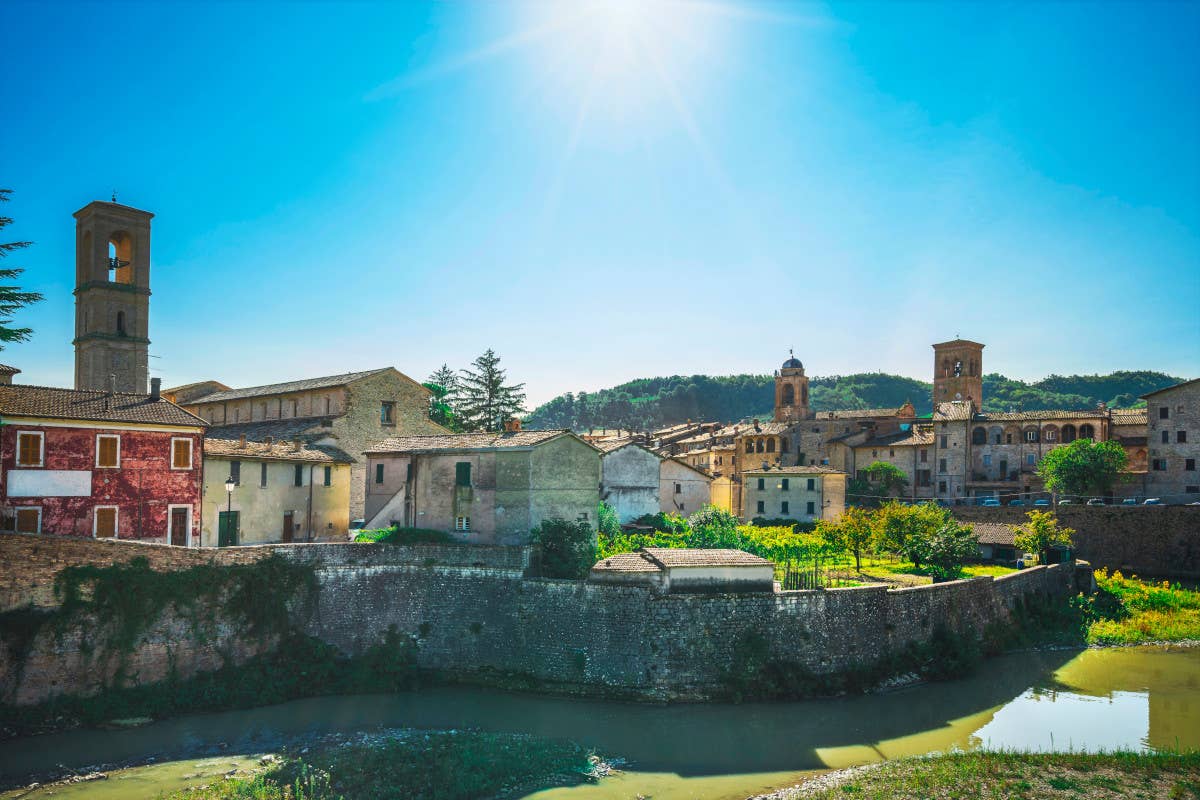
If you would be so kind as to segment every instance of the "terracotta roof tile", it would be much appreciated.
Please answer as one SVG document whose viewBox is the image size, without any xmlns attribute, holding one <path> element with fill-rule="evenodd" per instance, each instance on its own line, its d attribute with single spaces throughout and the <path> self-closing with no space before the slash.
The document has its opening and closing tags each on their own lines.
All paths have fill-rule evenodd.
<svg viewBox="0 0 1200 800">
<path fill-rule="evenodd" d="M 334 445 L 314 441 L 329 435 L 322 432 L 316 420 L 283 420 L 210 427 L 205 435 L 205 455 L 235 458 L 332 463 L 355 463 L 354 457 Z M 296 450 L 296 439 L 300 440 L 300 449 Z"/>
<path fill-rule="evenodd" d="M 985 544 L 1013 545 L 1015 533 L 1012 528 L 1005 524 L 992 522 L 974 522 L 969 524 L 979 542 Z"/>
<path fill-rule="evenodd" d="M 660 572 L 662 567 L 642 551 L 616 554 L 598 562 L 592 567 L 592 571 L 607 572 Z"/>
<path fill-rule="evenodd" d="M 277 394 L 343 386 L 361 379 L 389 371 L 391 367 L 370 370 L 252 387 L 219 391 L 191 399 L 191 403 L 206 403 L 230 401 Z"/>
<path fill-rule="evenodd" d="M 642 552 L 665 568 L 712 566 L 770 566 L 773 562 L 750 553 L 734 549 L 655 548 L 643 548 Z"/>
<path fill-rule="evenodd" d="M 756 475 L 765 474 L 821 475 L 832 474 L 846 474 L 842 471 L 826 466 L 785 466 L 783 467 L 774 467 L 767 469 L 750 469 L 742 470 L 746 473 Z"/>
<path fill-rule="evenodd" d="M 145 424 L 159 424 L 198 427 L 207 427 L 207 422 L 164 399 L 153 400 L 149 395 L 76 390 L 25 385 L 0 385 L 0 415 L 39 417 Z"/>
<path fill-rule="evenodd" d="M 1033 422 L 1045 420 L 1094 419 L 1102 419 L 1107 418 L 1108 414 L 1107 410 L 1090 409 L 1088 410 L 1043 410 L 1012 412 L 989 412 L 974 415 L 974 420 L 982 423 L 993 422 L 1015 422 L 1028 421 Z"/>
</svg>

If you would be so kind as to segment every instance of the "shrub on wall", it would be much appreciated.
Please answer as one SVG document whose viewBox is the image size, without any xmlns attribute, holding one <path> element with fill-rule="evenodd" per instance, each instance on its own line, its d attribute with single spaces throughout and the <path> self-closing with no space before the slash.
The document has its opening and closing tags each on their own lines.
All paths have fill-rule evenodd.
<svg viewBox="0 0 1200 800">
<path fill-rule="evenodd" d="M 389 527 L 391 528 L 362 530 L 355 537 L 354 542 L 394 544 L 403 545 L 427 543 L 437 544 L 454 543 L 454 538 L 447 532 L 436 530 L 411 527 Z"/>
<path fill-rule="evenodd" d="M 531 540 L 540 555 L 541 573 L 544 577 L 578 579 L 586 577 L 592 565 L 596 562 L 597 546 L 595 534 L 589 524 L 583 521 L 573 522 L 561 519 L 550 519 L 543 522 L 531 531 Z"/>
</svg>

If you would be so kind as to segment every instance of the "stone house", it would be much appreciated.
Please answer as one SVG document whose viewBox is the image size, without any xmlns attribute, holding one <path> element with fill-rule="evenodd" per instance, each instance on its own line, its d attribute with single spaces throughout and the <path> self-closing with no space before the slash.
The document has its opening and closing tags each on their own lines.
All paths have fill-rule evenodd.
<svg viewBox="0 0 1200 800">
<path fill-rule="evenodd" d="M 625 524 L 630 523 L 644 516 L 657 513 L 660 509 L 661 464 L 664 458 L 633 442 L 601 442 L 596 445 L 602 452 L 600 499 L 612 507 L 620 523 Z"/>
<path fill-rule="evenodd" d="M 185 546 L 191 544 L 202 520 L 201 487 L 204 421 L 158 395 L 156 378 L 150 395 L 0 384 L 0 528 L 22 532 L 156 541 Z"/>
<path fill-rule="evenodd" d="M 837 518 L 844 510 L 846 501 L 846 473 L 828 467 L 810 466 L 793 466 L 748 470 L 742 473 L 743 491 L 743 502 L 740 515 L 744 521 L 759 518 L 793 520 L 797 522 L 813 522 L 817 520 Z"/>
<path fill-rule="evenodd" d="M 725 549 L 642 548 L 633 552 L 618 554 L 602 560 L 593 566 L 588 579 L 590 583 L 647 588 L 659 593 L 707 593 L 774 592 L 774 563 L 741 550 Z"/>
<path fill-rule="evenodd" d="M 332 436 L 317 440 L 280 438 L 278 422 L 214 427 L 206 434 L 204 452 L 203 523 L 199 545 L 205 547 L 301 541 L 346 540 L 349 527 L 352 456 L 334 446 Z M 234 483 L 233 491 L 228 493 L 226 483 L 231 478 Z"/>
<path fill-rule="evenodd" d="M 713 477 L 702 470 L 694 467 L 676 458 L 666 457 L 661 460 L 659 478 L 659 510 L 663 513 L 677 513 L 683 516 L 687 516 L 712 503 L 711 491 Z"/>
<path fill-rule="evenodd" d="M 435 435 L 447 432 L 428 417 L 430 393 L 424 386 L 391 367 L 239 389 L 230 389 L 212 380 L 165 390 L 164 396 L 178 398 L 183 407 L 206 420 L 214 427 L 276 421 L 281 427 L 274 432 L 276 440 L 300 438 L 315 441 L 331 439 L 338 448 L 355 459 L 351 467 L 350 508 L 351 519 L 362 518 L 365 507 L 366 461 L 362 454 L 368 447 L 390 436 Z"/>
<path fill-rule="evenodd" d="M 933 456 L 935 441 L 931 425 L 910 426 L 906 424 L 907 429 L 884 436 L 870 438 L 846 448 L 846 456 L 839 468 L 851 475 L 861 478 L 866 478 L 865 468 L 876 462 L 891 464 L 903 472 L 908 483 L 908 489 L 904 496 L 910 499 L 929 499 L 935 496 L 936 487 L 933 479 L 935 464 Z"/>
<path fill-rule="evenodd" d="M 369 478 L 366 497 L 367 528 L 378 528 L 394 524 L 452 532 L 460 541 L 483 544 L 526 544 L 531 530 L 546 519 L 584 520 L 594 527 L 600 499 L 601 451 L 567 430 L 537 431 L 507 430 L 503 432 L 390 437 L 365 450 Z"/>
<path fill-rule="evenodd" d="M 972 522 L 971 526 L 979 544 L 980 560 L 1005 563 L 1015 562 L 1019 555 L 1016 551 L 1015 538 L 1015 532 L 1010 525 L 996 522 Z"/>
<path fill-rule="evenodd" d="M 1148 416 L 1147 431 L 1150 465 L 1147 478 L 1146 491 L 1166 502 L 1177 503 L 1188 503 L 1200 501 L 1200 471 L 1196 468 L 1200 457 L 1200 379 L 1195 379 L 1145 395 Z"/>
</svg>

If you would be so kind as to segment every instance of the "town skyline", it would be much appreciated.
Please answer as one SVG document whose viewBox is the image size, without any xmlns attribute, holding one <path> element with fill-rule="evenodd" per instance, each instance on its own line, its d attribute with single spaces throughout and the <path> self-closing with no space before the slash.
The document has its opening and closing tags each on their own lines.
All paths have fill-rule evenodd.
<svg viewBox="0 0 1200 800">
<path fill-rule="evenodd" d="M 13 236 L 36 244 L 7 260 L 27 270 L 21 284 L 47 299 L 18 315 L 36 334 L 2 354 L 31 384 L 71 385 L 73 210 L 110 197 L 155 214 L 151 372 L 168 386 L 210 378 L 240 387 L 391 365 L 420 380 L 445 362 L 458 369 L 492 347 L 513 379 L 526 383 L 530 409 L 563 392 L 606 388 L 641 376 L 767 374 L 792 346 L 813 376 L 879 371 L 925 379 L 929 343 L 961 336 L 991 343 L 988 369 L 1016 379 L 1148 369 L 1186 377 L 1200 374 L 1200 163 L 1190 144 L 1200 137 L 1200 89 L 1187 79 L 1200 65 L 1181 37 L 1198 22 L 1194 6 L 1029 9 L 1000 17 L 976 8 L 931 5 L 902 20 L 886 8 L 668 3 L 691 38 L 667 36 L 661 15 L 626 10 L 582 31 L 579 19 L 545 18 L 545 5 L 363 7 L 360 16 L 325 20 L 318 7 L 293 8 L 284 21 L 268 9 L 142 8 L 121 31 L 137 48 L 115 48 L 89 32 L 104 28 L 107 11 L 86 5 L 65 19 L 31 3 L 0 10 L 12 38 L 13 64 L 33 77 L 2 92 L 26 110 L 6 133 L 17 159 L 6 176 Z M 84 70 L 105 80 L 106 91 L 77 91 Z M 1020 64 L 1008 57 L 1013 38 L 1023 43 Z M 185 22 L 196 34 L 187 40 L 169 33 Z M 755 331 L 758 318 L 776 319 L 775 330 Z M 687 329 L 703 333 L 699 343 L 676 336 Z"/>
</svg>

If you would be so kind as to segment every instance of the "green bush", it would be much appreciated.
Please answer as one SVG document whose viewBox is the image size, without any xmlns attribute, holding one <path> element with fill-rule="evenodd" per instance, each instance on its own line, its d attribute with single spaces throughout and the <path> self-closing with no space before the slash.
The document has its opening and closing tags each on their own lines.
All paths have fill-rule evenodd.
<svg viewBox="0 0 1200 800">
<path fill-rule="evenodd" d="M 543 577 L 577 579 L 585 578 L 597 559 L 597 539 L 590 525 L 583 521 L 573 522 L 561 519 L 550 519 L 543 522 L 531 531 L 531 541 L 538 550 L 540 555 L 541 573 Z"/>
<path fill-rule="evenodd" d="M 614 509 L 603 501 L 599 504 L 597 518 L 597 529 L 600 534 L 613 537 L 621 535 L 622 531 L 619 520 Z"/>
<path fill-rule="evenodd" d="M 355 536 L 355 542 L 378 543 L 405 545 L 428 543 L 436 544 L 449 543 L 455 543 L 455 539 L 447 532 L 436 530 L 411 527 L 392 527 L 381 529 L 362 530 Z"/>
</svg>

